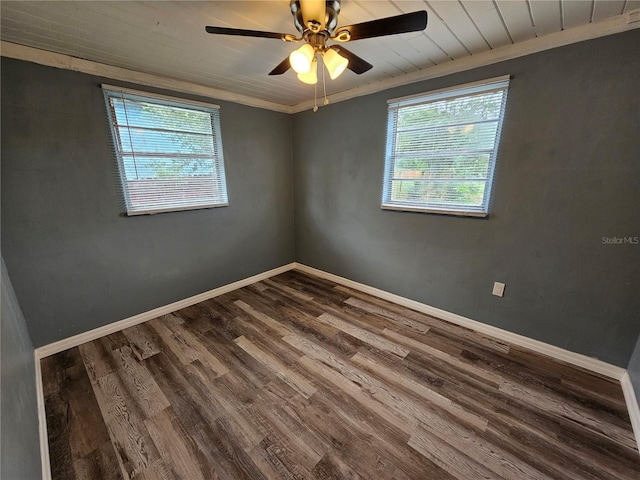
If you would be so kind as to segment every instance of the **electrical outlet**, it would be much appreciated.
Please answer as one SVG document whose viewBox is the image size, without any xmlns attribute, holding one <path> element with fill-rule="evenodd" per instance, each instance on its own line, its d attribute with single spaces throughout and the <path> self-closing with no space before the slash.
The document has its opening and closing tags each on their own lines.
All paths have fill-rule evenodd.
<svg viewBox="0 0 640 480">
<path fill-rule="evenodd" d="M 505 285 L 504 283 L 496 282 L 494 282 L 494 284 L 492 294 L 499 297 L 503 297 L 504 293 Z"/>
</svg>

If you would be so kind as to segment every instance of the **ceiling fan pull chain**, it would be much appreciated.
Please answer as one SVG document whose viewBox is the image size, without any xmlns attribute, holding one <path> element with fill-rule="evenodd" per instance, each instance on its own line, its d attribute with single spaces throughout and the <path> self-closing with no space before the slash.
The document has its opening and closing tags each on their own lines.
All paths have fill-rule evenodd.
<svg viewBox="0 0 640 480">
<path fill-rule="evenodd" d="M 314 85 L 314 103 L 313 112 L 317 112 L 318 111 L 317 98 L 317 81 Z"/>
<path fill-rule="evenodd" d="M 326 68 L 322 68 L 322 69 L 323 91 L 324 95 L 323 105 L 328 105 L 329 101 L 327 97 L 326 91 L 326 87 L 325 72 Z M 325 66 L 324 63 L 324 58 L 323 61 L 323 67 Z"/>
</svg>

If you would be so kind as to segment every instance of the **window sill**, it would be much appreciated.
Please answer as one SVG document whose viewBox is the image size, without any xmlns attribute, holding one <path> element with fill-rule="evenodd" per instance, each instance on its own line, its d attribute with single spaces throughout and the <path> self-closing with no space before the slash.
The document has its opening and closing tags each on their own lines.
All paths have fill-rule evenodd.
<svg viewBox="0 0 640 480">
<path fill-rule="evenodd" d="M 136 210 L 126 212 L 126 216 L 152 215 L 156 214 L 174 212 L 216 208 L 229 206 L 229 203 L 220 203 L 222 204 L 199 205 L 195 206 L 177 207 L 158 209 Z"/>
<path fill-rule="evenodd" d="M 455 210 L 440 209 L 406 205 L 385 204 L 381 205 L 381 210 L 388 210 L 403 211 L 421 213 L 427 213 L 447 215 L 482 218 L 485 218 L 489 216 L 488 212 Z"/>
</svg>

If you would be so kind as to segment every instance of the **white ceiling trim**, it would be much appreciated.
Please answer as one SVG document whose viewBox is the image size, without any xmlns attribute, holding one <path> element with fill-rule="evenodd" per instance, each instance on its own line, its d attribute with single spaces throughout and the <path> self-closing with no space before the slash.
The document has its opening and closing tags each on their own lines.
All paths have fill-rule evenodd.
<svg viewBox="0 0 640 480">
<path fill-rule="evenodd" d="M 184 81 L 103 64 L 66 55 L 51 52 L 8 42 L 2 41 L 0 45 L 2 56 L 57 68 L 76 71 L 101 77 L 178 92 L 192 94 L 216 100 L 222 100 L 285 113 L 291 113 L 291 107 L 263 100 L 248 96 Z"/>
<path fill-rule="evenodd" d="M 329 103 L 335 103 L 378 92 L 391 88 L 448 75 L 480 67 L 567 45 L 618 33 L 633 29 L 640 28 L 640 9 L 596 23 L 580 26 L 487 51 L 410 73 L 399 77 L 395 77 L 328 96 Z M 296 113 L 313 108 L 315 102 L 311 100 L 291 107 L 292 113 Z"/>
<path fill-rule="evenodd" d="M 329 96 L 330 103 L 335 103 L 381 91 L 394 87 L 448 75 L 570 44 L 619 33 L 640 27 L 640 8 L 597 23 L 592 23 L 495 49 L 434 66 L 426 69 L 337 93 Z M 218 100 L 227 101 L 289 114 L 297 113 L 312 108 L 314 104 L 312 100 L 292 106 L 283 105 L 240 94 L 175 79 L 112 66 L 8 42 L 2 41 L 0 47 L 2 56 L 31 62 L 52 67 L 76 71 L 111 79 L 178 92 L 192 94 Z"/>
</svg>

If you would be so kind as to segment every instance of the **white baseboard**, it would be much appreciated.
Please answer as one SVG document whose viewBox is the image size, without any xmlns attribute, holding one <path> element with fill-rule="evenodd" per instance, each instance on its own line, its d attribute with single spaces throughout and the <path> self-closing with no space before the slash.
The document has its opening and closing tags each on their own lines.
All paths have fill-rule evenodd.
<svg viewBox="0 0 640 480">
<path fill-rule="evenodd" d="M 40 347 L 35 349 L 36 362 L 43 358 L 82 344 L 122 330 L 141 323 L 215 297 L 285 272 L 294 268 L 295 264 L 291 263 L 282 266 L 202 293 L 122 320 Z"/>
<path fill-rule="evenodd" d="M 299 263 L 294 262 L 202 293 L 83 333 L 37 348 L 34 353 L 38 369 L 40 359 L 152 319 L 218 296 L 293 269 L 299 270 L 378 297 L 438 318 L 531 350 L 620 381 L 626 373 L 625 369 L 594 358 L 577 353 L 514 333 L 444 310 L 373 287 Z"/>
<path fill-rule="evenodd" d="M 294 267 L 299 270 L 372 295 L 438 318 L 525 348 L 614 379 L 619 380 L 626 374 L 626 370 L 622 368 L 597 359 L 580 354 L 495 327 L 434 307 L 360 283 L 296 262 Z"/>
<path fill-rule="evenodd" d="M 51 480 L 46 418 L 40 360 L 46 357 L 124 329 L 229 292 L 293 269 L 299 270 L 372 295 L 502 340 L 586 369 L 620 381 L 622 386 L 635 436 L 640 446 L 640 411 L 630 378 L 626 370 L 602 361 L 535 340 L 446 311 L 320 270 L 300 263 L 294 262 L 200 294 L 82 333 L 38 348 L 34 350 L 36 374 L 36 383 L 43 480 Z"/>
<path fill-rule="evenodd" d="M 443 310 L 363 284 L 296 262 L 295 269 L 305 272 L 392 302 L 438 318 L 531 350 L 565 362 L 620 381 L 636 442 L 640 450 L 640 407 L 628 372 L 623 368 L 589 357 L 495 327 Z"/>
<path fill-rule="evenodd" d="M 42 378 L 40 361 L 36 354 L 35 357 L 35 365 L 37 405 L 38 416 L 39 436 L 41 462 L 42 480 L 51 480 L 50 462 L 47 427 L 46 420 L 46 414 L 44 400 L 44 395 Z"/>
<path fill-rule="evenodd" d="M 291 263 L 208 291 L 131 317 L 34 349 L 36 376 L 36 384 L 39 430 L 42 471 L 42 480 L 51 480 L 50 462 L 43 387 L 40 360 L 49 356 L 141 323 L 232 291 L 293 269 L 295 264 Z"/>
<path fill-rule="evenodd" d="M 626 404 L 634 434 L 637 444 L 640 451 L 640 406 L 630 377 L 627 371 L 625 372 L 621 380 L 622 387 Z"/>
</svg>

